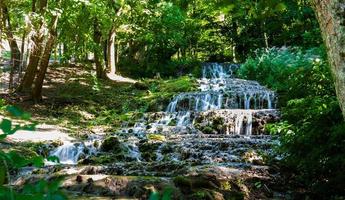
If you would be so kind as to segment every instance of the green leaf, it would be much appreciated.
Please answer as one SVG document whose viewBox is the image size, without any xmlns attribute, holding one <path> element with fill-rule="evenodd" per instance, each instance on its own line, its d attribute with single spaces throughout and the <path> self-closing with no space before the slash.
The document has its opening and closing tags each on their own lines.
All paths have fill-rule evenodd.
<svg viewBox="0 0 345 200">
<path fill-rule="evenodd" d="M 158 192 L 153 191 L 150 195 L 149 200 L 159 200 L 160 198 L 159 199 L 160 196 Z"/>
<path fill-rule="evenodd" d="M 0 134 L 0 140 L 2 140 L 6 138 L 7 136 L 7 134 Z"/>
<path fill-rule="evenodd" d="M 44 158 L 42 156 L 38 156 L 33 158 L 29 161 L 32 161 L 33 165 L 37 167 L 43 167 L 44 165 Z"/>
<path fill-rule="evenodd" d="M 22 111 L 18 108 L 14 106 L 7 106 L 6 110 L 12 115 L 16 117 L 20 117 L 25 113 Z"/>
<path fill-rule="evenodd" d="M 12 122 L 11 121 L 7 119 L 3 119 L 0 125 L 1 128 L 4 133 L 7 134 L 11 132 L 12 124 Z"/>
<path fill-rule="evenodd" d="M 166 188 L 165 190 L 164 188 L 162 200 L 171 200 L 171 198 L 173 190 L 172 188 Z"/>
<path fill-rule="evenodd" d="M 1 163 L 0 168 L 0 185 L 3 185 L 5 183 L 6 179 L 6 170 L 7 170 L 3 165 L 3 163 Z"/>
<path fill-rule="evenodd" d="M 60 163 L 60 161 L 58 157 L 56 156 L 49 156 L 47 159 L 47 161 L 55 162 L 56 163 Z"/>
<path fill-rule="evenodd" d="M 287 8 L 285 4 L 284 3 L 280 3 L 276 5 L 275 10 L 279 12 L 283 12 L 283 11 L 287 10 Z"/>
</svg>

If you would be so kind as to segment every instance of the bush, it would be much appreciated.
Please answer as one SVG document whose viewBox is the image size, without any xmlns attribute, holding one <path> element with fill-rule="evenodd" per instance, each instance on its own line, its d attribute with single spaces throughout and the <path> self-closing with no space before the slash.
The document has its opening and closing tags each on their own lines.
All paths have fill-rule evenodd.
<svg viewBox="0 0 345 200">
<path fill-rule="evenodd" d="M 339 105 L 337 100 L 332 77 L 326 59 L 325 51 L 321 48 L 316 48 L 308 50 L 302 50 L 298 48 L 275 48 L 265 51 L 258 51 L 256 57 L 248 59 L 240 70 L 241 77 L 257 80 L 263 84 L 278 91 L 280 95 L 280 104 L 282 112 L 282 122 L 266 127 L 270 132 L 276 134 L 280 134 L 280 144 L 277 149 L 277 153 L 283 158 L 281 164 L 291 169 L 297 176 L 297 181 L 303 185 L 308 189 L 308 195 L 313 199 L 327 199 L 340 197 L 345 195 L 345 176 L 342 169 L 345 169 L 345 126 Z"/>
<path fill-rule="evenodd" d="M 255 57 L 248 58 L 244 64 L 240 67 L 238 74 L 242 78 L 259 81 L 261 84 L 265 85 L 274 90 L 281 92 L 287 91 L 291 85 L 287 84 L 287 82 L 294 78 L 294 73 L 300 70 L 307 70 L 325 64 L 325 58 L 326 56 L 322 48 L 314 48 L 307 50 L 303 50 L 300 48 L 289 48 L 283 47 L 281 48 L 262 49 L 256 51 Z M 302 73 L 302 75 L 308 75 L 306 74 Z"/>
</svg>

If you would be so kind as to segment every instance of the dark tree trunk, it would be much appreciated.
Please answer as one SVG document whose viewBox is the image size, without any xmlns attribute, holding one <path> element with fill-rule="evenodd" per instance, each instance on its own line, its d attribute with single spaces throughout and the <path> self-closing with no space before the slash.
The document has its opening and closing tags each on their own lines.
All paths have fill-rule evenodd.
<svg viewBox="0 0 345 200">
<path fill-rule="evenodd" d="M 1 1 L 0 2 L 0 6 L 2 14 L 1 20 L 2 26 L 6 35 L 7 39 L 8 40 L 11 52 L 11 60 L 12 68 L 11 66 L 9 85 L 9 89 L 13 89 L 13 85 L 14 75 L 15 71 L 18 71 L 21 63 L 21 53 L 19 49 L 18 45 L 14 37 L 12 30 L 8 9 L 6 4 L 5 6 L 5 2 Z"/>
</svg>

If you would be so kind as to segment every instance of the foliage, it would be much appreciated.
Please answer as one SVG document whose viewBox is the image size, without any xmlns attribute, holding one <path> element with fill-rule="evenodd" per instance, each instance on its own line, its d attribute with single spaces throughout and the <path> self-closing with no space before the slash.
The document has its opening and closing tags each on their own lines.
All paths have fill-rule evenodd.
<svg viewBox="0 0 345 200">
<path fill-rule="evenodd" d="M 317 93 L 316 89 L 321 88 L 326 91 L 333 92 L 331 76 L 325 60 L 326 56 L 322 48 L 313 48 L 305 50 L 298 48 L 289 48 L 284 47 L 278 48 L 263 49 L 256 51 L 255 56 L 247 59 L 240 69 L 238 73 L 241 78 L 259 81 L 262 84 L 278 92 L 280 97 L 280 104 L 284 106 L 288 100 L 298 98 Z M 300 83 L 304 80 L 303 84 Z"/>
<path fill-rule="evenodd" d="M 164 110 L 173 96 L 179 92 L 185 92 L 197 90 L 197 86 L 195 78 L 188 76 L 182 76 L 178 78 L 164 79 L 144 79 L 136 84 L 118 83 L 108 80 L 96 80 L 89 71 L 84 72 L 85 66 L 73 66 L 59 65 L 54 67 L 55 73 L 48 77 L 57 80 L 68 80 L 63 84 L 57 81 L 45 92 L 53 97 L 40 105 L 29 107 L 27 111 L 36 114 L 36 118 L 43 122 L 53 124 L 68 128 L 73 133 L 80 133 L 92 131 L 96 128 L 101 128 L 105 131 L 114 131 L 124 123 L 127 122 L 133 125 L 136 119 L 141 118 L 143 112 L 152 112 Z"/>
<path fill-rule="evenodd" d="M 344 131 L 345 126 L 337 100 L 330 71 L 322 49 L 312 49 L 304 51 L 300 49 L 272 49 L 263 51 L 254 58 L 250 58 L 244 65 L 240 72 L 243 77 L 247 77 L 252 79 L 256 79 L 270 87 L 274 88 L 284 95 L 280 103 L 282 108 L 282 122 L 266 127 L 270 132 L 281 135 L 281 144 L 277 152 L 283 158 L 282 164 L 293 169 L 298 176 L 297 181 L 301 183 L 309 189 L 310 195 L 314 198 L 323 198 L 345 194 L 344 175 L 340 169 L 345 168 L 345 163 L 343 157 L 345 153 L 345 138 Z"/>
<path fill-rule="evenodd" d="M 30 156 L 24 156 L 29 155 L 28 152 L 25 153 L 14 150 L 7 152 L 0 150 L 0 162 L 2 163 L 0 169 L 0 199 L 29 199 L 40 199 L 44 200 L 53 199 L 60 199 L 62 200 L 67 198 L 58 190 L 59 186 L 60 180 L 55 180 L 49 183 L 45 181 L 40 181 L 38 184 L 34 185 L 29 184 L 25 185 L 22 192 L 18 192 L 13 190 L 12 186 L 8 186 L 5 184 L 10 184 L 10 175 L 9 170 L 19 169 L 23 167 L 31 165 L 36 167 L 40 167 L 44 166 L 44 161 L 43 157 L 34 154 Z M 5 139 L 9 135 L 13 134 L 17 131 L 22 130 L 34 130 L 36 123 L 26 124 L 22 125 L 13 123 L 12 120 L 4 118 L 1 122 L 0 126 L 2 133 L 0 136 L 0 141 Z M 17 119 L 24 120 L 28 120 L 30 117 L 30 115 L 13 106 L 2 106 L 0 110 L 5 110 L 10 113 L 12 118 Z"/>
</svg>

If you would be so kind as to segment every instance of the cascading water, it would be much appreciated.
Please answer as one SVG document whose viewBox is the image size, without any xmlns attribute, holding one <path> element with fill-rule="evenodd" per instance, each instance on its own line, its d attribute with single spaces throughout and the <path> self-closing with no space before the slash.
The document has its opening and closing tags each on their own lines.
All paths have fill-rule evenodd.
<svg viewBox="0 0 345 200">
<path fill-rule="evenodd" d="M 61 164 L 73 165 L 77 164 L 79 159 L 83 156 L 90 155 L 94 155 L 97 153 L 98 149 L 98 145 L 102 138 L 102 137 L 95 135 L 90 135 L 88 139 L 86 141 L 82 142 L 78 142 L 64 141 L 63 145 L 60 146 L 50 152 L 50 156 L 58 157 L 60 165 Z M 47 160 L 46 164 L 49 165 L 53 165 L 57 163 L 49 162 Z"/>
<path fill-rule="evenodd" d="M 55 156 L 59 158 L 59 162 L 62 164 L 76 164 L 79 158 L 83 153 L 84 152 L 84 148 L 83 144 L 79 143 L 64 142 L 66 143 L 58 147 L 58 148 L 51 152 L 50 156 Z"/>
<path fill-rule="evenodd" d="M 199 86 L 199 91 L 177 94 L 171 101 L 164 112 L 148 113 L 132 127 L 125 127 L 119 130 L 115 134 L 127 150 L 125 157 L 129 157 L 136 162 L 152 162 L 153 157 L 155 162 L 164 162 L 168 160 L 176 162 L 180 161 L 195 162 L 204 164 L 217 163 L 242 163 L 241 158 L 244 151 L 251 149 L 265 149 L 270 140 L 268 136 L 260 136 L 265 133 L 264 127 L 266 123 L 277 121 L 279 114 L 276 108 L 276 96 L 274 92 L 262 86 L 258 82 L 239 79 L 233 77 L 235 70 L 240 66 L 227 64 L 208 63 L 203 66 L 202 78 L 198 80 Z M 66 143 L 51 153 L 59 158 L 61 163 L 70 164 L 76 164 L 86 149 L 93 154 L 97 154 L 97 148 L 92 146 L 92 139 L 78 146 L 74 143 Z M 150 135 L 160 135 L 159 140 L 150 139 Z M 149 153 L 156 156 L 150 156 L 143 149 L 150 149 L 154 151 Z M 145 148 L 141 147 L 144 144 L 149 144 Z M 139 171 L 144 169 L 136 169 Z"/>
</svg>

